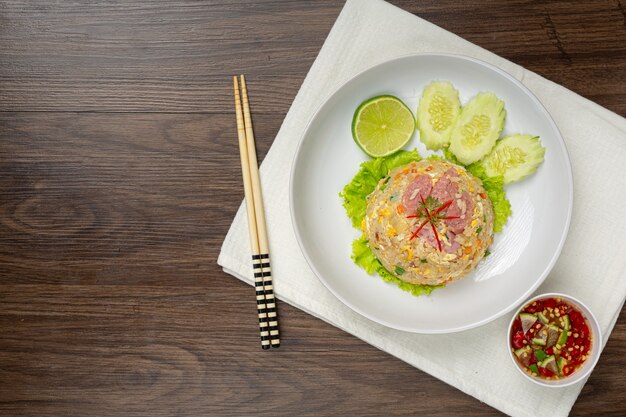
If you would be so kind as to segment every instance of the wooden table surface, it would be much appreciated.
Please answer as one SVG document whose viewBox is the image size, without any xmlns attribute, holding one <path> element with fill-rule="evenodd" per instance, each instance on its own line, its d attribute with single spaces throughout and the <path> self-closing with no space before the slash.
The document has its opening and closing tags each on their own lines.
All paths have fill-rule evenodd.
<svg viewBox="0 0 626 417">
<path fill-rule="evenodd" d="M 2 0 L 0 6 L 0 415 L 117 415 L 121 416 L 226 415 L 308 416 L 325 415 L 499 415 L 494 409 L 329 325 L 287 305 L 280 304 L 283 346 L 278 350 L 260 351 L 253 289 L 222 272 L 216 263 L 220 246 L 242 198 L 242 192 L 230 78 L 233 73 L 247 73 L 260 159 L 266 154 L 293 99 L 342 6 L 343 1 L 50 1 Z M 626 115 L 626 4 L 621 0 L 591 1 L 478 1 L 426 0 L 393 3 L 570 89 L 619 114 Z M 573 409 L 572 416 L 626 415 L 626 320 L 619 319 L 598 366 Z"/>
</svg>

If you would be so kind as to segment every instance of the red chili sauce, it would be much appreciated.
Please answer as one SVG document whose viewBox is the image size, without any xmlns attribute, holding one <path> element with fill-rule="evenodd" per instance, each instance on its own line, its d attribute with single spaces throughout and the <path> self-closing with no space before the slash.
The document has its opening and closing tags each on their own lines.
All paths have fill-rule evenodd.
<svg viewBox="0 0 626 417">
<path fill-rule="evenodd" d="M 510 334 L 513 354 L 521 368 L 530 374 L 545 379 L 559 379 L 572 374 L 587 360 L 591 353 L 592 337 L 587 321 L 583 315 L 575 306 L 560 298 L 547 298 L 540 300 L 534 301 L 524 307 L 518 317 L 514 320 Z"/>
</svg>

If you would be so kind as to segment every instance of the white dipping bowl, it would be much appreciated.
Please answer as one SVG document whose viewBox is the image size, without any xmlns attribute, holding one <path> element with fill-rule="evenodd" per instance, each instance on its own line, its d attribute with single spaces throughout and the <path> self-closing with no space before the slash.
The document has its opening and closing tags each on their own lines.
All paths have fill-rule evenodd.
<svg viewBox="0 0 626 417">
<path fill-rule="evenodd" d="M 559 293 L 545 293 L 530 299 L 524 303 L 515 313 L 510 320 L 506 335 L 509 355 L 514 365 L 524 377 L 539 385 L 552 388 L 570 386 L 586 378 L 592 371 L 598 361 L 600 355 L 602 343 L 602 337 L 598 322 L 594 315 L 587 306 L 577 299 L 565 294 Z M 591 351 L 590 355 L 580 368 L 567 377 L 563 377 L 557 380 L 548 380 L 533 376 L 525 371 L 518 362 L 514 355 L 511 343 L 511 334 L 514 321 L 525 307 L 534 301 L 547 299 L 549 298 L 560 298 L 571 304 L 581 312 L 586 319 L 589 326 L 592 337 Z"/>
</svg>

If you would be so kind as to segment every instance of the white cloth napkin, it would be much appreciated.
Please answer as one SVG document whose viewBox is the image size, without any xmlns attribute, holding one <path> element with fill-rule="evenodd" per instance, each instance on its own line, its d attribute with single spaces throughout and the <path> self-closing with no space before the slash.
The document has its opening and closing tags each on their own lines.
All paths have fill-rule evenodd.
<svg viewBox="0 0 626 417">
<path fill-rule="evenodd" d="M 582 382 L 565 389 L 547 389 L 539 387 L 521 377 L 510 363 L 504 336 L 511 314 L 477 329 L 451 335 L 422 335 L 393 330 L 377 324 L 355 313 L 340 302 L 324 287 L 305 262 L 294 236 L 288 206 L 289 173 L 295 150 L 312 115 L 330 94 L 354 75 L 371 66 L 395 57 L 416 53 L 443 52 L 466 55 L 483 60 L 501 68 L 519 79 L 541 100 L 556 122 L 567 144 L 574 172 L 575 189 L 573 217 L 568 238 L 559 260 L 538 292 L 561 291 L 582 299 L 597 316 L 606 342 L 626 297 L 626 184 L 623 168 L 626 159 L 626 120 L 564 88 L 432 24 L 379 0 L 349 0 L 338 18 L 302 86 L 261 168 L 261 180 L 265 191 L 265 206 L 276 295 L 282 300 L 330 323 L 508 414 L 519 416 L 567 416 L 583 386 Z M 225 271 L 248 283 L 253 284 L 245 209 L 242 204 L 225 239 L 218 261 Z M 288 333 L 285 333 L 284 346 L 289 347 Z M 491 354 L 483 354 L 488 345 Z"/>
</svg>

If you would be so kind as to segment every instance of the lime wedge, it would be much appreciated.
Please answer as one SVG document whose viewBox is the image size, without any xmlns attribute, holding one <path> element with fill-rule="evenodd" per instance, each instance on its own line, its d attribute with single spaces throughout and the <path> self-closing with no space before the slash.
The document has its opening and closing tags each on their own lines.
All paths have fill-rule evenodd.
<svg viewBox="0 0 626 417">
<path fill-rule="evenodd" d="M 362 103 L 356 110 L 353 118 L 352 127 L 353 138 L 360 148 L 368 155 L 372 157 L 381 157 L 389 155 L 397 151 L 407 144 L 414 134 L 415 128 L 415 119 L 411 111 L 400 99 L 387 95 L 372 98 Z"/>
</svg>

